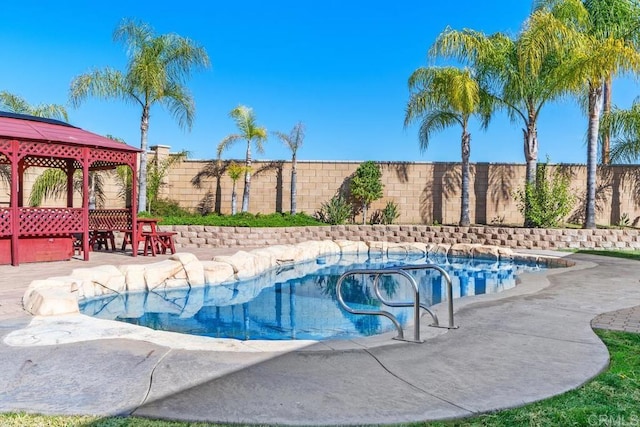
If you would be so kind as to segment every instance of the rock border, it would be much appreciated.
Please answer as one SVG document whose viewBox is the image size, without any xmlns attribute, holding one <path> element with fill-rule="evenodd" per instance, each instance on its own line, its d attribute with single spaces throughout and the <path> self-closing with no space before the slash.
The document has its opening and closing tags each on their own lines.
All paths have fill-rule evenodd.
<svg viewBox="0 0 640 427">
<path fill-rule="evenodd" d="M 396 243 L 380 241 L 343 241 L 323 240 L 287 245 L 277 245 L 246 251 L 240 250 L 233 255 L 215 256 L 210 260 L 200 260 L 192 253 L 177 253 L 162 261 L 144 265 L 134 264 L 117 266 L 111 265 L 74 269 L 69 276 L 54 277 L 32 281 L 23 297 L 23 306 L 29 314 L 41 316 L 79 314 L 79 300 L 109 294 L 161 289 L 179 288 L 220 284 L 251 278 L 284 264 L 300 263 L 329 255 L 409 255 L 413 254 L 438 257 L 466 257 L 499 261 L 508 260 L 539 263 L 551 267 L 568 267 L 575 264 L 563 258 L 515 253 L 509 248 L 477 244 Z"/>
</svg>

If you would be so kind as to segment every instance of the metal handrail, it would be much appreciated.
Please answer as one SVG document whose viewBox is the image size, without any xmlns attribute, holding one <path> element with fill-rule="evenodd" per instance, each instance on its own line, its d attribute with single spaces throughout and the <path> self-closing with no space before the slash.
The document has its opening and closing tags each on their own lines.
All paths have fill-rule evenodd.
<svg viewBox="0 0 640 427">
<path fill-rule="evenodd" d="M 404 271 L 409 270 L 414 270 L 433 269 L 441 273 L 445 280 L 447 284 L 447 293 L 448 315 L 448 326 L 440 326 L 435 318 L 436 324 L 430 326 L 447 328 L 450 329 L 454 329 L 458 328 L 454 323 L 453 298 L 452 281 L 448 273 L 444 269 L 437 265 L 433 264 L 418 264 L 416 265 L 411 265 L 397 266 L 392 269 L 400 269 Z"/>
<path fill-rule="evenodd" d="M 346 304 L 341 293 L 342 282 L 349 276 L 359 274 L 381 274 L 383 273 L 388 274 L 393 270 L 381 269 L 353 269 L 355 270 L 350 270 L 342 274 L 338 280 L 336 287 L 336 294 L 339 302 L 346 311 L 353 314 L 374 315 L 381 315 L 390 319 L 397 329 L 398 335 L 395 339 L 404 340 L 404 335 L 402 327 L 398 320 L 393 314 L 383 310 L 362 310 L 354 309 Z M 409 274 L 398 269 L 396 273 L 410 277 Z"/>
<path fill-rule="evenodd" d="M 420 303 L 419 288 L 415 280 L 406 270 L 413 270 L 434 269 L 441 273 L 447 284 L 447 291 L 449 323 L 445 328 L 452 329 L 458 328 L 454 325 L 453 308 L 453 295 L 451 278 L 445 270 L 438 266 L 433 264 L 397 266 L 379 269 L 358 269 L 350 270 L 342 274 L 338 280 L 336 287 L 337 299 L 346 311 L 353 314 L 374 315 L 381 315 L 390 319 L 399 333 L 394 339 L 405 340 L 403 330 L 401 324 L 393 314 L 383 310 L 361 310 L 352 308 L 346 304 L 341 292 L 342 284 L 347 277 L 358 274 L 365 274 L 374 275 L 374 292 L 382 304 L 392 307 L 414 307 L 414 338 L 413 342 L 423 342 L 420 338 L 420 308 L 426 310 L 432 317 L 435 322 L 429 326 L 440 327 L 437 316 L 423 304 Z M 408 302 L 388 301 L 381 294 L 379 288 L 379 277 L 386 275 L 392 275 L 395 274 L 405 277 L 413 287 L 414 293 L 414 302 Z"/>
<path fill-rule="evenodd" d="M 415 302 L 407 301 L 392 301 L 386 300 L 380 291 L 379 284 L 380 278 L 385 275 L 381 274 L 377 274 L 374 281 L 374 291 L 379 300 L 384 304 L 391 307 L 410 307 L 415 305 Z M 414 299 L 418 301 L 419 303 L 419 307 L 421 308 L 431 315 L 434 323 L 430 325 L 435 327 L 439 326 L 439 321 L 436 314 L 431 311 L 426 304 L 419 302 L 419 291 L 418 289 L 418 295 L 415 294 L 417 287 L 417 283 L 414 284 L 415 280 L 414 281 L 412 277 L 410 281 L 414 287 Z"/>
</svg>

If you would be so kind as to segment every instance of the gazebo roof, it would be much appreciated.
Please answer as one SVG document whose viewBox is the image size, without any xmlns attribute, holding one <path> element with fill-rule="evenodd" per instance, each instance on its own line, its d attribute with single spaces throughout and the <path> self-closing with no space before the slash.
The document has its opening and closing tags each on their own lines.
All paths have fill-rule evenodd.
<svg viewBox="0 0 640 427">
<path fill-rule="evenodd" d="M 27 115 L 11 113 L 0 111 L 0 139 L 14 139 L 41 142 L 59 143 L 108 149 L 114 149 L 120 151 L 140 152 L 141 150 L 131 146 L 84 130 L 61 121 L 36 117 Z"/>
</svg>

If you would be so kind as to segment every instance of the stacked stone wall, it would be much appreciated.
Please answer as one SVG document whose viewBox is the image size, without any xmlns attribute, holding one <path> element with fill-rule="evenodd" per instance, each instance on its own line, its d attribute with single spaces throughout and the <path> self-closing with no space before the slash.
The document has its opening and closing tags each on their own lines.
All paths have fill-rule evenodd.
<svg viewBox="0 0 640 427">
<path fill-rule="evenodd" d="M 640 249 L 640 231 L 635 229 L 599 229 L 595 230 L 575 229 L 546 229 L 481 226 L 466 227 L 411 225 L 376 225 L 370 226 L 348 225 L 334 226 L 269 228 L 194 226 L 161 226 L 163 230 L 176 232 L 175 240 L 177 248 L 196 248 L 217 247 L 240 248 L 292 244 L 308 241 L 336 240 L 364 241 L 384 241 L 394 243 L 408 243 L 413 242 L 443 244 L 473 244 L 492 245 L 516 249 Z"/>
</svg>

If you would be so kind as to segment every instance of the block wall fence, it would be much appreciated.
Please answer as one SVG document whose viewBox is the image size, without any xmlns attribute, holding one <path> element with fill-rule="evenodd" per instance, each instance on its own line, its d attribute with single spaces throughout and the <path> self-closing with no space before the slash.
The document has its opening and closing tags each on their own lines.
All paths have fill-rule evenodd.
<svg viewBox="0 0 640 427">
<path fill-rule="evenodd" d="M 458 163 L 396 162 L 378 162 L 382 170 L 383 197 L 371 205 L 369 213 L 383 208 L 389 200 L 398 205 L 400 216 L 395 223 L 421 225 L 458 224 L 460 216 L 460 175 L 461 167 Z M 525 185 L 525 164 L 476 163 L 471 165 L 470 204 L 470 217 L 472 224 L 493 225 L 523 225 L 523 220 L 513 194 Z M 211 211 L 227 214 L 231 212 L 232 181 L 226 173 L 216 173 L 219 168 L 215 160 L 186 160 L 175 165 L 168 172 L 160 195 L 176 201 L 184 208 L 194 210 L 205 201 Z M 630 225 L 640 226 L 640 167 L 636 165 L 617 165 L 598 168 L 596 223 L 603 225 L 617 225 L 622 218 L 628 218 Z M 297 176 L 297 211 L 312 215 L 341 190 L 348 188 L 349 179 L 361 162 L 343 161 L 298 161 Z M 249 212 L 265 214 L 290 211 L 291 161 L 254 161 L 252 174 Z M 549 175 L 557 168 L 562 168 L 571 178 L 571 189 L 577 199 L 574 210 L 568 217 L 568 222 L 581 224 L 582 220 L 586 182 L 586 167 L 582 165 L 549 166 Z M 107 195 L 106 208 L 124 207 L 124 200 L 119 198 L 113 175 L 103 175 Z M 42 170 L 29 168 L 25 177 L 25 194 L 29 194 L 33 181 Z M 169 155 L 169 146 L 155 146 L 150 154 L 150 162 L 156 157 L 161 159 Z M 0 206 L 9 205 L 9 193 L 5 183 L 0 182 Z M 236 183 L 238 212 L 241 207 L 244 180 L 242 176 Z M 64 206 L 64 200 L 46 200 L 45 206 Z M 354 223 L 361 223 L 362 217 L 358 213 L 354 218 Z M 200 186 L 196 187 L 193 182 L 196 177 L 201 177 Z M 79 195 L 74 205 L 80 206 Z M 236 159 L 242 164 L 244 159 Z"/>
<path fill-rule="evenodd" d="M 384 207 L 388 201 L 393 201 L 399 208 L 398 224 L 458 224 L 460 217 L 461 163 L 394 162 L 378 162 L 382 170 L 383 197 L 371 205 L 369 214 Z M 471 165 L 470 194 L 470 217 L 472 224 L 495 225 L 523 225 L 523 219 L 513 194 L 524 187 L 526 167 L 522 164 L 476 163 Z M 630 224 L 640 226 L 640 167 L 635 165 L 599 167 L 597 187 L 597 224 L 617 225 L 622 217 L 628 218 Z M 201 188 L 195 188 L 192 179 L 203 171 L 215 171 L 215 162 L 188 160 L 171 169 L 167 177 L 163 195 L 179 202 L 181 206 L 192 209 L 199 205 L 208 193 L 212 211 L 227 214 L 231 212 L 232 181 L 226 173 L 202 181 Z M 297 161 L 297 211 L 312 215 L 341 190 L 347 189 L 350 178 L 362 162 L 334 161 Z M 290 212 L 291 176 L 291 161 L 255 161 L 251 181 L 249 213 Z M 566 219 L 573 223 L 582 223 L 586 190 L 586 167 L 582 165 L 563 165 L 548 167 L 548 176 L 558 167 L 570 176 L 572 193 L 576 196 L 575 208 Z M 237 182 L 237 208 L 240 212 L 244 181 L 242 176 Z M 361 223 L 362 217 L 358 213 L 353 223 Z M 165 146 L 165 153 L 158 151 L 160 158 L 169 152 Z M 237 163 L 244 164 L 243 159 L 236 159 Z"/>
</svg>

